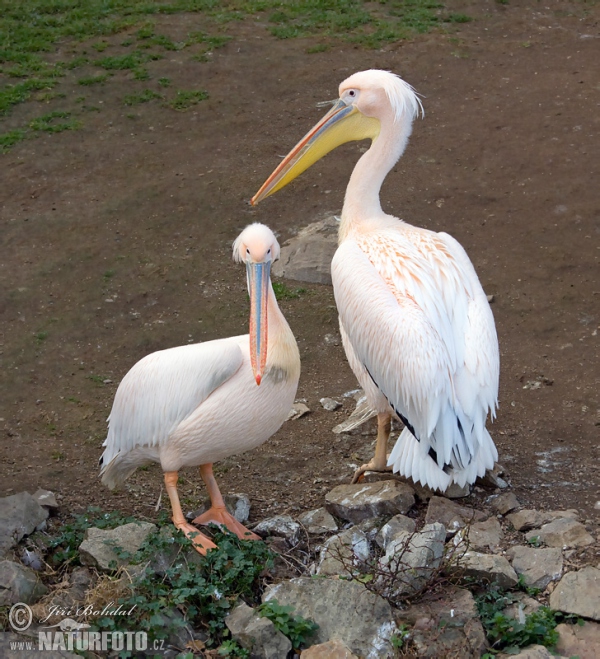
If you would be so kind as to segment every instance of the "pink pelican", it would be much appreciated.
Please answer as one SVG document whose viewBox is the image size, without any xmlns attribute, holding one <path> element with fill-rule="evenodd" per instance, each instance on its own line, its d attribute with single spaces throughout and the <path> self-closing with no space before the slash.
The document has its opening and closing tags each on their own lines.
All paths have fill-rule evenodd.
<svg viewBox="0 0 600 659">
<path fill-rule="evenodd" d="M 279 257 L 280 247 L 272 231 L 264 225 L 256 223 L 246 227 L 233 244 L 233 259 L 246 264 L 250 304 L 250 325 L 249 334 L 167 349 L 152 353 L 135 364 L 119 385 L 110 415 L 105 450 L 100 460 L 102 481 L 111 489 L 121 484 L 140 466 L 153 462 L 160 463 L 171 505 L 174 525 L 192 540 L 197 550 L 204 555 L 215 544 L 184 519 L 177 490 L 178 471 L 185 466 L 198 466 L 211 500 L 211 509 L 193 520 L 193 524 L 217 523 L 246 539 L 258 538 L 228 513 L 213 474 L 212 463 L 259 446 L 278 430 L 286 419 L 293 404 L 300 373 L 300 357 L 295 338 L 278 306 L 270 280 L 270 264 Z"/>
<path fill-rule="evenodd" d="M 342 339 L 349 363 L 378 416 L 378 432 L 374 458 L 355 472 L 354 483 L 367 470 L 392 470 L 434 489 L 445 491 L 453 481 L 463 487 L 494 466 L 498 452 L 485 426 L 488 413 L 495 417 L 499 375 L 499 351 L 494 321 L 487 299 L 470 260 L 461 245 L 449 235 L 415 227 L 382 211 L 379 193 L 385 177 L 404 152 L 415 118 L 423 107 L 411 86 L 393 73 L 371 69 L 353 75 L 340 84 L 338 101 L 289 153 L 252 199 L 253 205 L 280 189 L 341 143 L 369 138 L 373 143 L 356 164 L 347 187 L 339 231 L 339 245 L 332 262 L 332 277 Z M 388 459 L 386 455 L 392 412 L 399 417 L 405 425 Z"/>
</svg>

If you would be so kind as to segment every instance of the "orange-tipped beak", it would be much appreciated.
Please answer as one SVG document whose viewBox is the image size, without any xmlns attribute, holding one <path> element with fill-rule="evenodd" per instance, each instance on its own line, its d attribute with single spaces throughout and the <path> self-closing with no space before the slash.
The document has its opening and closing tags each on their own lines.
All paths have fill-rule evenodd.
<svg viewBox="0 0 600 659">
<path fill-rule="evenodd" d="M 267 307 L 271 263 L 268 261 L 259 263 L 247 263 L 247 269 L 250 300 L 250 355 L 252 368 L 257 385 L 261 383 L 267 358 L 267 348 L 268 328 Z"/>
<path fill-rule="evenodd" d="M 375 139 L 379 133 L 380 125 L 379 120 L 364 116 L 354 105 L 349 105 L 340 98 L 328 113 L 308 132 L 283 160 L 251 200 L 251 204 L 255 205 L 289 183 L 316 162 L 338 146 L 349 141 L 368 138 Z"/>
</svg>

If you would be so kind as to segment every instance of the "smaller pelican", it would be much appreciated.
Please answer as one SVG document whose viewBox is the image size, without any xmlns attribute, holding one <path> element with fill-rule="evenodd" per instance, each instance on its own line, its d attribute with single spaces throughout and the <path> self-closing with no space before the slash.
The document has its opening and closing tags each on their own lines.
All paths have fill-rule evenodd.
<svg viewBox="0 0 600 659">
<path fill-rule="evenodd" d="M 121 484 L 140 466 L 153 462 L 160 462 L 171 504 L 174 525 L 191 540 L 202 555 L 215 544 L 184 519 L 177 491 L 178 471 L 185 466 L 198 466 L 211 500 L 211 509 L 193 520 L 193 524 L 219 523 L 246 540 L 258 538 L 228 513 L 214 476 L 212 464 L 225 458 L 258 447 L 277 431 L 286 419 L 294 401 L 300 373 L 299 351 L 294 337 L 277 303 L 270 280 L 270 264 L 279 257 L 280 247 L 272 231 L 264 225 L 257 223 L 247 226 L 233 244 L 233 259 L 246 264 L 248 287 L 250 298 L 250 334 L 167 349 L 150 354 L 133 366 L 119 385 L 108 421 L 109 425 L 104 452 L 100 460 L 102 482 L 111 489 Z"/>
</svg>

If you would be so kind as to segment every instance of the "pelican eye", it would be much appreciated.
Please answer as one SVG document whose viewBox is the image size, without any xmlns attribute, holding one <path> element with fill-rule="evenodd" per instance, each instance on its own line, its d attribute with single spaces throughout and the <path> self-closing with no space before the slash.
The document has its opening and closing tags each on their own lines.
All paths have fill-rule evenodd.
<svg viewBox="0 0 600 659">
<path fill-rule="evenodd" d="M 348 92 L 350 97 L 355 97 L 356 95 L 356 91 L 354 90 L 349 90 L 349 92 Z"/>
<path fill-rule="evenodd" d="M 246 252 L 249 256 L 250 255 L 250 251 L 249 248 L 246 248 Z"/>
</svg>

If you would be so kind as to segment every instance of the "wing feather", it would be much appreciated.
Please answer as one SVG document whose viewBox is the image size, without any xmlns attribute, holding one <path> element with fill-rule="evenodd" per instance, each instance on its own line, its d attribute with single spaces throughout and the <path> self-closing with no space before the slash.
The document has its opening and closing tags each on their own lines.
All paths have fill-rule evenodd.
<svg viewBox="0 0 600 659">
<path fill-rule="evenodd" d="M 208 396 L 230 378 L 243 364 L 243 355 L 239 344 L 241 337 L 232 337 L 225 339 L 167 349 L 150 354 L 135 364 L 119 385 L 108 421 L 109 425 L 102 461 L 106 466 L 117 453 L 125 453 L 139 446 L 157 446 L 166 443 L 173 430 L 194 412 Z"/>
</svg>

